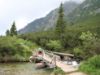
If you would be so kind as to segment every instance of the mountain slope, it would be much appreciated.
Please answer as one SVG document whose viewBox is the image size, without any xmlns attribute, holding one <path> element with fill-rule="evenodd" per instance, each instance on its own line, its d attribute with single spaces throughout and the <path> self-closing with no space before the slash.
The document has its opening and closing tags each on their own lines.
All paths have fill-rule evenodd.
<svg viewBox="0 0 100 75">
<path fill-rule="evenodd" d="M 54 26 L 57 18 L 58 9 L 54 9 L 56 10 L 51 11 L 47 16 L 36 20 L 30 23 L 24 28 L 19 31 L 19 33 L 26 33 L 35 31 L 46 30 Z M 65 3 L 64 4 L 64 8 L 65 12 L 64 10 L 65 16 L 66 16 L 74 10 L 79 4 L 78 4 L 74 2 L 67 2 Z"/>
<path fill-rule="evenodd" d="M 68 18 L 70 22 L 73 22 L 73 25 L 69 26 L 66 30 L 69 30 L 66 32 L 73 32 L 80 33 L 84 31 L 90 31 L 94 33 L 98 34 L 99 38 L 100 36 L 100 20 L 99 22 L 100 18 L 100 0 L 87 0 L 80 5 L 72 12 L 67 16 L 67 20 Z"/>
<path fill-rule="evenodd" d="M 87 0 L 85 1 L 80 5 L 71 13 L 68 15 L 68 16 L 69 21 L 76 22 L 74 23 L 79 22 L 85 20 L 90 17 L 92 16 L 96 17 L 95 16 L 100 13 L 100 0 Z"/>
<path fill-rule="evenodd" d="M 67 21 L 73 23 L 71 24 L 76 25 L 72 27 L 76 28 L 74 27 L 76 27 L 77 30 L 77 26 L 79 29 L 82 27 L 86 29 L 87 26 L 87 29 L 93 27 L 92 29 L 95 28 L 94 30 L 96 30 L 96 27 L 98 31 L 99 22 L 98 19 L 100 19 L 100 0 L 86 0 L 81 4 L 79 5 L 73 2 L 69 2 L 64 4 L 64 8 L 65 12 L 64 11 L 65 15 L 65 21 L 67 18 Z M 57 12 L 58 9 L 53 10 L 50 14 L 49 14 L 45 17 L 34 21 L 26 26 L 24 29 L 20 30 L 20 33 L 26 33 L 36 31 L 38 31 L 42 29 L 43 30 L 47 30 L 49 28 L 53 27 L 55 24 L 57 18 L 57 14 L 58 10 Z"/>
</svg>

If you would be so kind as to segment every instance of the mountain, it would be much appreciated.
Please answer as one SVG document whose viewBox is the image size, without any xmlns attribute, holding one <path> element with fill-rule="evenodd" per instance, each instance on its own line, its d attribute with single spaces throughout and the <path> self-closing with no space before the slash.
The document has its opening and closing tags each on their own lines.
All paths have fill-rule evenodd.
<svg viewBox="0 0 100 75">
<path fill-rule="evenodd" d="M 90 31 L 94 33 L 98 34 L 99 38 L 100 36 L 100 0 L 85 0 L 84 2 L 77 7 L 74 11 L 69 14 L 68 15 L 67 17 L 68 21 L 72 22 L 73 25 L 69 26 L 71 27 L 67 29 L 70 30 L 68 32 L 72 31 L 78 33 L 79 32 Z"/>
<path fill-rule="evenodd" d="M 77 23 L 75 22 L 77 22 L 85 20 L 90 17 L 94 16 L 94 17 L 98 14 L 100 14 L 100 0 L 86 0 L 81 4 L 72 12 L 67 16 L 69 20 L 69 21 Z"/>
<path fill-rule="evenodd" d="M 85 0 L 83 3 L 79 4 L 78 4 L 74 2 L 68 2 L 64 4 L 64 8 L 65 12 L 64 10 L 65 17 L 65 21 L 67 18 L 67 22 L 69 22 L 71 24 L 76 25 L 72 27 L 75 28 L 79 30 L 79 29 L 82 30 L 82 29 L 84 30 L 88 29 L 86 30 L 94 30 L 94 31 L 99 33 L 100 31 L 99 32 L 100 24 L 99 26 L 100 22 L 100 0 Z M 57 15 L 58 9 L 56 9 L 54 10 L 47 15 L 46 17 L 38 19 L 34 21 L 27 25 L 24 29 L 20 30 L 20 33 L 25 33 L 41 30 L 47 30 L 47 29 L 52 27 L 54 26 L 57 19 Z"/>
<path fill-rule="evenodd" d="M 19 33 L 24 34 L 22 33 L 27 33 L 31 32 L 44 30 L 44 31 L 54 26 L 57 19 L 58 8 L 52 11 L 45 17 L 38 19 L 37 19 L 34 21 L 30 23 L 24 28 L 19 31 Z M 75 2 L 69 1 L 71 2 L 68 2 L 64 3 L 64 10 L 65 16 L 66 16 L 74 10 L 79 4 Z"/>
</svg>

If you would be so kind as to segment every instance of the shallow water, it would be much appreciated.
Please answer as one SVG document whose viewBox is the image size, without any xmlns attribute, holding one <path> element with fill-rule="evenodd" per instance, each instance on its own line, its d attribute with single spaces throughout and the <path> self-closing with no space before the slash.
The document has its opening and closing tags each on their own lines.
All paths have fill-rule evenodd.
<svg viewBox="0 0 100 75">
<path fill-rule="evenodd" d="M 32 63 L 7 63 L 3 64 L 0 64 L 0 75 L 50 75 L 51 72 L 47 70 L 41 69 L 35 69 L 35 65 Z"/>
</svg>

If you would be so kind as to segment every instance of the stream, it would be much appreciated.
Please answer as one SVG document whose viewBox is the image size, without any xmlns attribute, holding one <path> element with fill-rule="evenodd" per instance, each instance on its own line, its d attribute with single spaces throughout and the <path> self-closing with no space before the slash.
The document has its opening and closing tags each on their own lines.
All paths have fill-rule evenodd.
<svg viewBox="0 0 100 75">
<path fill-rule="evenodd" d="M 50 70 L 42 69 L 36 69 L 34 64 L 32 63 L 0 63 L 0 75 L 50 75 L 51 71 L 50 73 Z"/>
</svg>

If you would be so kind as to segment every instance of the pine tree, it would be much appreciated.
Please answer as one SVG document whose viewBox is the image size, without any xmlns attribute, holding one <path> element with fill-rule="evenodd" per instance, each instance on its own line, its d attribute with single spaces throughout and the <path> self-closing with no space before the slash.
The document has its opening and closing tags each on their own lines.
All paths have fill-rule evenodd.
<svg viewBox="0 0 100 75">
<path fill-rule="evenodd" d="M 13 22 L 13 24 L 10 30 L 10 35 L 12 36 L 17 35 L 17 32 L 15 22 Z"/>
<path fill-rule="evenodd" d="M 63 36 L 65 32 L 65 26 L 66 28 L 64 20 L 64 13 L 63 6 L 62 2 L 59 8 L 58 17 L 56 24 L 55 32 L 58 38 L 62 39 Z"/>
<path fill-rule="evenodd" d="M 10 35 L 10 31 L 8 29 L 6 32 L 6 36 L 9 36 Z"/>
</svg>

